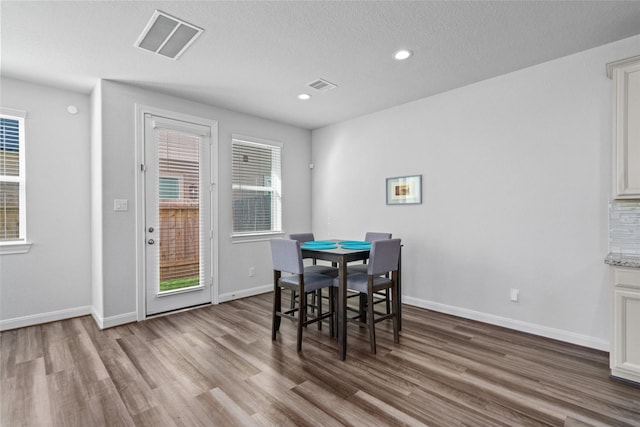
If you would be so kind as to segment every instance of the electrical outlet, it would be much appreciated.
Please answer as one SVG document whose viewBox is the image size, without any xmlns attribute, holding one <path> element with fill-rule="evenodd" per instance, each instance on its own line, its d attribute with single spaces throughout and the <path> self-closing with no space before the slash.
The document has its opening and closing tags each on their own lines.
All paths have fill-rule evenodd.
<svg viewBox="0 0 640 427">
<path fill-rule="evenodd" d="M 519 300 L 519 290 L 517 289 L 512 289 L 514 288 L 510 289 L 510 301 L 514 302 L 518 302 Z"/>
<path fill-rule="evenodd" d="M 128 211 L 128 200 L 126 199 L 114 199 L 114 211 Z"/>
<path fill-rule="evenodd" d="M 250 267 L 249 270 L 249 277 L 254 277 L 255 275 L 255 269 L 254 267 Z"/>
</svg>

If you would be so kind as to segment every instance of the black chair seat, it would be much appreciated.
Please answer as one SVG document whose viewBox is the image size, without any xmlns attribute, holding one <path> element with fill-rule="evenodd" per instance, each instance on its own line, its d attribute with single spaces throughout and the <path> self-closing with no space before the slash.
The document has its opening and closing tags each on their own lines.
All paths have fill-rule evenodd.
<svg viewBox="0 0 640 427">
<path fill-rule="evenodd" d="M 368 291 L 368 284 L 369 276 L 366 274 L 359 273 L 357 274 L 352 274 L 348 276 L 348 289 L 366 294 Z M 393 284 L 392 280 L 386 277 L 382 276 L 373 277 L 373 289 L 374 293 L 377 289 L 384 289 L 388 288 Z"/>
<path fill-rule="evenodd" d="M 339 272 L 337 267 L 334 267 L 326 265 L 312 265 L 304 267 L 305 273 L 311 273 L 322 274 L 331 277 L 338 277 Z"/>
<path fill-rule="evenodd" d="M 327 275 L 305 271 L 303 275 L 305 292 L 308 293 L 327 287 L 332 286 L 333 282 L 333 278 Z M 299 289 L 299 282 L 300 278 L 296 275 L 286 276 L 281 277 L 279 282 L 281 286 L 286 286 L 295 289 Z"/>
</svg>

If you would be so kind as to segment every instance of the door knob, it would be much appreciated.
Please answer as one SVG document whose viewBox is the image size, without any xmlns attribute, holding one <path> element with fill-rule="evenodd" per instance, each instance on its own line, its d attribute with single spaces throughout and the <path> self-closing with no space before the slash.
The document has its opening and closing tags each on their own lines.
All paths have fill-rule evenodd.
<svg viewBox="0 0 640 427">
<path fill-rule="evenodd" d="M 154 239 L 149 239 L 148 242 L 148 244 L 153 245 L 155 243 Z"/>
<path fill-rule="evenodd" d="M 154 228 L 153 227 L 149 227 L 148 231 L 151 232 L 155 231 L 154 230 Z"/>
</svg>

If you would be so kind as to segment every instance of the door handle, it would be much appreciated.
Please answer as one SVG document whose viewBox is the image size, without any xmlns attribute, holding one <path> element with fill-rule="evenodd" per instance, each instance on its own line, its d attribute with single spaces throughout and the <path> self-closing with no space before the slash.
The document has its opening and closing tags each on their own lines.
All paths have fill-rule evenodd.
<svg viewBox="0 0 640 427">
<path fill-rule="evenodd" d="M 148 242 L 149 246 L 150 245 L 156 244 L 155 243 L 154 239 L 149 239 Z"/>
</svg>

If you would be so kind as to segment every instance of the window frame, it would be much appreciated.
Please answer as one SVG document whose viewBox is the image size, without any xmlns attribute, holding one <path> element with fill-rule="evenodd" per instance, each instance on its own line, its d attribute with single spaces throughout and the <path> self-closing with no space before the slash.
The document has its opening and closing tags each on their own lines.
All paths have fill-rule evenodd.
<svg viewBox="0 0 640 427">
<path fill-rule="evenodd" d="M 19 235 L 18 239 L 8 240 L 0 240 L 0 255 L 26 253 L 30 250 L 31 244 L 28 240 L 27 236 L 26 193 L 26 124 L 27 113 L 25 111 L 4 107 L 0 107 L 0 117 L 18 121 L 18 130 L 19 136 L 18 140 L 19 164 L 19 175 L 17 179 L 10 179 L 2 178 L 2 182 L 18 182 L 19 188 Z"/>
<path fill-rule="evenodd" d="M 283 222 L 282 217 L 283 212 L 282 199 L 282 174 L 283 152 L 283 145 L 281 142 L 259 138 L 236 134 L 232 134 L 231 143 L 231 155 L 232 159 L 231 172 L 232 207 L 231 218 L 231 237 L 232 243 L 252 242 L 259 241 L 268 240 L 274 237 L 283 236 L 282 225 Z M 274 172 L 272 169 L 271 183 L 270 190 L 265 190 L 265 192 L 269 191 L 276 196 L 273 202 L 277 206 L 272 206 L 271 211 L 272 216 L 275 217 L 275 226 L 272 219 L 272 225 L 270 230 L 258 231 L 240 231 L 236 232 L 233 227 L 233 206 L 234 198 L 233 194 L 236 184 L 233 182 L 234 178 L 234 164 L 233 160 L 234 146 L 239 145 L 268 148 L 272 150 L 277 149 L 280 162 L 279 167 L 278 176 L 274 176 Z"/>
</svg>

